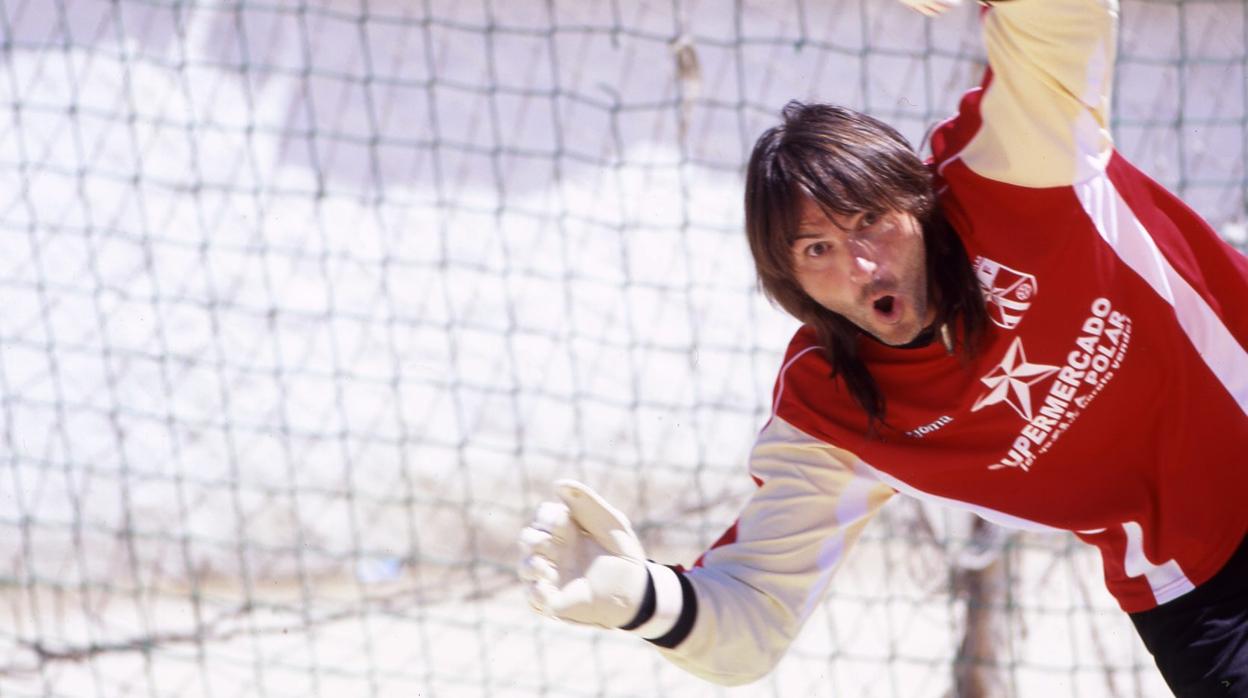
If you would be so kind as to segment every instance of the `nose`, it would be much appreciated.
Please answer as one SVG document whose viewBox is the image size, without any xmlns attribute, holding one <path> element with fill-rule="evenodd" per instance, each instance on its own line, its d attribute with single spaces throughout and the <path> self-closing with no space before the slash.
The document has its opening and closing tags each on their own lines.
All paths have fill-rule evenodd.
<svg viewBox="0 0 1248 698">
<path fill-rule="evenodd" d="M 868 282 L 873 279 L 878 266 L 868 247 L 855 245 L 851 247 L 849 256 L 851 265 L 850 276 L 854 281 L 861 283 Z"/>
</svg>

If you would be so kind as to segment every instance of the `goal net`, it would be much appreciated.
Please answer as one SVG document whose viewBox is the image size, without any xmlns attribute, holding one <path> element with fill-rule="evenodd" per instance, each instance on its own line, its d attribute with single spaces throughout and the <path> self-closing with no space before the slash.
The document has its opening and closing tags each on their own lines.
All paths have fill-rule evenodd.
<svg viewBox="0 0 1248 698">
<path fill-rule="evenodd" d="M 778 360 L 796 324 L 759 297 L 741 230 L 742 167 L 753 141 L 790 98 L 841 102 L 890 121 L 917 144 L 983 71 L 974 5 L 932 22 L 888 0 L 198 0 L 0 0 L 0 692 L 7 696 L 749 696 L 1166 695 L 1152 662 L 1102 587 L 1097 554 L 1068 537 L 1009 536 L 949 513 L 896 501 L 867 530 L 794 649 L 771 676 L 748 689 L 720 689 L 690 679 L 633 638 L 558 625 L 531 614 L 513 572 L 515 535 L 558 476 L 585 480 L 627 511 L 656 559 L 687 564 L 728 525 L 751 488 L 744 457 L 766 414 Z M 1113 125 L 1122 152 L 1189 202 L 1235 245 L 1245 245 L 1248 20 L 1242 0 L 1128 0 L 1123 6 Z"/>
</svg>

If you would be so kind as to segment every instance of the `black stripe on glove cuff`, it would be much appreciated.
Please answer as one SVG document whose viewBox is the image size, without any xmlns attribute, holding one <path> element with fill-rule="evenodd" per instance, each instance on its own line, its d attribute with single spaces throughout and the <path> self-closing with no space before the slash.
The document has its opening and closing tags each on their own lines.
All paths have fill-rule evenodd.
<svg viewBox="0 0 1248 698">
<path fill-rule="evenodd" d="M 682 594 L 682 605 L 680 615 L 671 630 L 664 635 L 647 641 L 659 647 L 670 649 L 674 648 L 682 642 L 690 633 L 696 620 L 697 612 L 697 599 L 692 584 L 680 570 L 672 566 L 668 566 L 676 575 L 681 586 Z M 652 581 L 649 588 L 653 589 Z"/>
<path fill-rule="evenodd" d="M 657 602 L 657 597 L 655 585 L 652 577 L 647 570 L 647 579 L 646 588 L 642 602 L 637 613 L 631 621 L 619 628 L 627 631 L 633 630 L 648 622 L 655 613 Z"/>
</svg>

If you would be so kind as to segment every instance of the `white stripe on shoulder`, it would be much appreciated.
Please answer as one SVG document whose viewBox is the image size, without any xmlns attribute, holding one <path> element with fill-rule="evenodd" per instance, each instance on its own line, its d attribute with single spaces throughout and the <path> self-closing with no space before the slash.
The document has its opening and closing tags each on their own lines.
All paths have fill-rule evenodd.
<svg viewBox="0 0 1248 698">
<path fill-rule="evenodd" d="M 1102 238 L 1126 265 L 1142 277 L 1160 297 L 1173 307 L 1180 325 L 1203 360 L 1244 412 L 1248 415 L 1248 354 L 1205 300 L 1174 268 L 1158 247 L 1148 230 L 1136 216 L 1105 173 L 1075 186 L 1075 190 L 1085 210 Z"/>
<path fill-rule="evenodd" d="M 820 348 L 817 346 L 811 346 L 799 352 L 783 365 L 780 371 L 777 389 L 771 412 L 772 418 L 776 417 L 776 411 L 782 399 L 786 382 L 788 369 L 804 355 Z"/>
</svg>

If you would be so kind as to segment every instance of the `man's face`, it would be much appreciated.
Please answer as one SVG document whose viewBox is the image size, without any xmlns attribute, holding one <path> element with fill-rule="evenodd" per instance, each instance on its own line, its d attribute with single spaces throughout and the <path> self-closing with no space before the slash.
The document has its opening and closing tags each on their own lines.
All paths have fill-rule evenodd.
<svg viewBox="0 0 1248 698">
<path fill-rule="evenodd" d="M 886 344 L 903 345 L 915 339 L 920 332 L 934 321 L 935 307 L 929 304 L 922 226 L 912 214 L 897 211 L 828 216 L 811 198 L 801 197 L 798 236 L 791 248 L 796 278 L 802 289 L 824 308 L 839 314 Z"/>
</svg>

